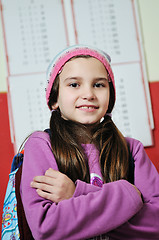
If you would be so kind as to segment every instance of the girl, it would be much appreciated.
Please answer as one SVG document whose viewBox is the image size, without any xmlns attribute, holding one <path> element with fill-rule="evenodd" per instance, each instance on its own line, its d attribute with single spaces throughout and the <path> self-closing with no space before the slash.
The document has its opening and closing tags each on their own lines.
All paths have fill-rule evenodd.
<svg viewBox="0 0 159 240">
<path fill-rule="evenodd" d="M 159 176 L 155 168 L 144 151 L 143 145 L 137 140 L 123 137 L 113 122 L 110 114 L 115 103 L 115 86 L 113 73 L 110 64 L 110 57 L 105 53 L 92 47 L 77 45 L 68 48 L 58 54 L 52 62 L 48 71 L 48 84 L 46 90 L 47 103 L 52 113 L 50 121 L 50 134 L 43 132 L 36 132 L 31 135 L 25 145 L 21 185 L 21 196 L 28 224 L 35 239 L 75 240 L 80 239 L 131 239 L 135 240 L 146 239 L 159 239 Z M 131 164 L 131 154 L 135 165 L 134 172 L 134 182 L 130 173 L 132 169 Z"/>
</svg>

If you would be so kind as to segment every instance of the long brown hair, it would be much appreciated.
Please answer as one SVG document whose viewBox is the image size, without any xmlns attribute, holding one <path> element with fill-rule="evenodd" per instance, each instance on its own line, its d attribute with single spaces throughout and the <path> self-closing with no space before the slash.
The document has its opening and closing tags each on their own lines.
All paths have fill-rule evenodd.
<svg viewBox="0 0 159 240">
<path fill-rule="evenodd" d="M 88 182 L 90 181 L 88 161 L 81 144 L 84 143 L 82 137 L 83 136 L 91 141 L 90 142 L 94 144 L 99 151 L 99 161 L 102 175 L 105 182 L 110 182 L 115 181 L 121 179 L 128 179 L 128 151 L 127 144 L 124 137 L 115 125 L 110 117 L 106 115 L 101 123 L 92 125 L 90 132 L 85 125 L 68 120 L 62 119 L 59 108 L 55 111 L 53 111 L 50 121 L 51 138 L 51 142 L 52 150 L 58 165 L 59 171 L 65 174 L 73 180 L 74 182 L 78 179 Z M 59 76 L 57 75 L 52 88 L 49 100 L 49 105 L 50 107 L 57 102 L 58 95 L 59 89 Z M 110 89 L 110 97 L 109 104 L 107 112 L 111 112 L 114 106 L 115 100 L 115 95 L 113 86 L 111 82 L 109 83 Z M 84 56 L 77 56 L 80 57 L 86 57 Z M 87 58 L 91 56 L 86 56 Z"/>
</svg>

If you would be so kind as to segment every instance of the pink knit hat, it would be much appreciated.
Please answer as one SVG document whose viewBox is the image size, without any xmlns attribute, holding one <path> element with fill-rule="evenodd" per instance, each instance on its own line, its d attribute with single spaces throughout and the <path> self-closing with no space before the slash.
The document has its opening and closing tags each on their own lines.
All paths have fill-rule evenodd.
<svg viewBox="0 0 159 240">
<path fill-rule="evenodd" d="M 47 79 L 46 96 L 47 104 L 48 104 L 51 91 L 54 81 L 57 75 L 64 65 L 68 60 L 75 56 L 82 55 L 88 55 L 93 57 L 97 59 L 101 62 L 102 62 L 106 69 L 109 75 L 109 79 L 112 83 L 114 88 L 114 93 L 115 91 L 115 86 L 114 77 L 111 66 L 110 65 L 111 60 L 108 54 L 96 48 L 85 45 L 73 45 L 75 46 L 71 46 L 65 49 L 55 56 L 55 57 L 51 62 L 48 68 L 47 73 Z"/>
</svg>

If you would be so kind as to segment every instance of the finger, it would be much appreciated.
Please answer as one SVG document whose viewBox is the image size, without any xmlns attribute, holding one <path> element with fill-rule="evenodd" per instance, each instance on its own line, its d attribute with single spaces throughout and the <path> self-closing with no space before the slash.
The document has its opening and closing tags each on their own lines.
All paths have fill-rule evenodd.
<svg viewBox="0 0 159 240">
<path fill-rule="evenodd" d="M 30 186 L 33 188 L 39 189 L 46 192 L 50 193 L 54 193 L 54 186 L 43 183 L 36 182 L 32 181 L 34 182 L 31 182 Z"/>
<path fill-rule="evenodd" d="M 35 178 L 34 176 L 33 182 L 42 183 L 49 184 L 47 185 L 52 185 L 52 187 L 55 183 L 56 182 L 54 178 L 47 176 L 36 176 Z"/>
<path fill-rule="evenodd" d="M 33 181 L 38 182 L 46 182 L 46 177 L 42 175 L 43 176 L 35 176 L 33 179 Z"/>
<path fill-rule="evenodd" d="M 53 197 L 53 194 L 48 193 L 39 189 L 36 190 L 36 191 L 39 196 L 48 200 L 51 200 L 53 203 L 55 201 Z"/>
<path fill-rule="evenodd" d="M 40 189 L 44 189 L 45 187 L 44 188 L 45 184 L 33 181 L 30 183 L 30 186 L 33 188 Z"/>
<path fill-rule="evenodd" d="M 45 199 L 50 200 L 55 203 L 58 203 L 63 200 L 64 199 L 62 199 L 55 194 L 53 194 L 43 191 L 39 189 L 36 190 L 36 191 L 39 196 Z"/>
<path fill-rule="evenodd" d="M 42 189 L 44 187 L 42 187 L 44 184 L 38 182 L 32 181 L 30 184 L 31 187 L 33 188 L 37 188 Z"/>
<path fill-rule="evenodd" d="M 45 176 L 46 176 L 54 178 L 58 178 L 61 174 L 62 176 L 62 173 L 58 171 L 51 168 L 50 167 L 47 171 L 46 169 Z"/>
</svg>

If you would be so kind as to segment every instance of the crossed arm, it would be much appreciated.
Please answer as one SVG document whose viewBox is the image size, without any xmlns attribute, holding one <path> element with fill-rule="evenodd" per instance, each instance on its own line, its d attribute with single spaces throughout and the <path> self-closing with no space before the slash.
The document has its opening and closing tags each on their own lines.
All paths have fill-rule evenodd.
<svg viewBox="0 0 159 240">
<path fill-rule="evenodd" d="M 53 202 L 58 203 L 63 200 L 66 199 L 68 199 L 72 197 L 75 191 L 75 185 L 73 181 L 64 174 L 56 170 L 54 170 L 51 168 L 49 168 L 45 173 L 45 175 L 43 176 L 38 176 L 34 177 L 33 181 L 31 182 L 31 186 L 32 188 L 36 188 L 37 193 L 39 196 L 52 201 Z M 141 198 L 141 194 L 140 192 L 136 187 L 135 185 L 132 185 L 135 189 Z"/>
</svg>

